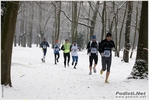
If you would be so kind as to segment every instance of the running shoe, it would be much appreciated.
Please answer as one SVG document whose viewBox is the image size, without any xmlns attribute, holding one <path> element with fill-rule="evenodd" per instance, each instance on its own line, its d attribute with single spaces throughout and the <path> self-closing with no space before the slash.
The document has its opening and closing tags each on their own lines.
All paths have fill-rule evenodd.
<svg viewBox="0 0 149 100">
<path fill-rule="evenodd" d="M 96 73 L 96 69 L 97 68 L 93 67 L 94 73 Z"/>
<path fill-rule="evenodd" d="M 109 81 L 107 80 L 105 80 L 105 83 L 109 83 Z"/>
<path fill-rule="evenodd" d="M 89 72 L 89 75 L 92 75 L 92 72 Z"/>
<path fill-rule="evenodd" d="M 101 74 L 103 74 L 103 70 L 101 68 L 100 73 Z"/>
</svg>

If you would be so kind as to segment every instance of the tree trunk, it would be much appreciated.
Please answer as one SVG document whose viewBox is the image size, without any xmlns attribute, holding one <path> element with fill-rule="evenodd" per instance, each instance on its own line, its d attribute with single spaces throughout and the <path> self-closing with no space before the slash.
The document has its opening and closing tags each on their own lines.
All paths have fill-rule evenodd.
<svg viewBox="0 0 149 100">
<path fill-rule="evenodd" d="M 77 18 L 77 1 L 73 2 L 72 3 L 72 20 L 73 22 L 71 24 L 71 35 L 72 39 L 71 42 L 72 44 L 75 39 L 75 35 L 77 31 L 77 22 L 76 24 Z"/>
<path fill-rule="evenodd" d="M 25 2 L 24 7 L 25 11 L 25 15 L 23 16 L 25 16 L 24 21 L 25 19 L 25 24 L 24 22 L 25 25 L 23 37 L 23 47 L 26 47 L 27 41 L 27 19 L 28 21 L 27 16 L 27 11 L 26 7 L 27 7 Z"/>
<path fill-rule="evenodd" d="M 105 37 L 106 35 L 106 16 L 107 18 L 106 13 L 106 2 L 105 0 L 103 4 L 102 17 L 102 26 L 101 35 L 101 39 L 102 41 Z"/>
<path fill-rule="evenodd" d="M 24 8 L 24 3 L 21 3 L 22 8 L 21 17 L 22 17 L 20 25 L 20 36 L 21 42 L 21 46 L 23 46 L 24 42 L 23 44 L 23 40 L 24 36 L 23 35 L 25 31 L 24 26 L 25 25 L 24 22 L 25 17 L 24 16 L 24 11 L 25 13 Z"/>
<path fill-rule="evenodd" d="M 54 46 L 55 40 L 59 40 L 60 30 L 60 25 L 61 19 L 60 21 L 61 17 L 61 1 L 56 1 L 54 5 L 54 11 L 55 19 L 54 17 L 55 21 L 54 19 L 53 29 L 55 29 L 51 31 L 53 32 L 52 35 L 52 48 L 54 48 Z M 58 8 L 57 10 L 57 6 L 58 4 Z M 47 18 L 49 19 L 51 17 Z M 55 31 L 54 32 L 54 30 L 55 30 Z M 48 20 L 47 20 L 47 21 L 48 21 Z"/>
<path fill-rule="evenodd" d="M 148 78 L 148 1 L 143 1 L 142 4 L 142 9 L 141 13 L 140 26 L 139 35 L 138 46 L 137 51 L 137 55 L 136 59 L 135 64 L 133 67 L 132 71 L 129 77 L 127 78 L 129 79 L 133 78 L 134 79 L 141 79 Z"/>
<path fill-rule="evenodd" d="M 13 42 L 13 38 L 14 36 L 16 23 L 18 11 L 19 5 L 19 1 L 13 1 L 9 2 L 8 0 L 6 7 L 6 10 L 4 16 L 4 20 L 2 24 L 2 36 L 1 40 L 2 38 L 1 53 L 1 59 L 2 57 L 1 64 L 1 84 L 4 85 L 10 85 L 8 86 L 12 87 L 11 78 L 11 60 L 12 52 Z"/>
<path fill-rule="evenodd" d="M 123 28 L 126 15 L 126 11 L 127 9 L 125 9 L 124 15 L 121 28 L 120 30 L 119 41 L 119 46 L 117 50 L 117 56 L 120 57 L 119 53 L 121 48 L 121 41 Z M 127 4 L 126 3 L 126 8 L 127 8 Z"/>
<path fill-rule="evenodd" d="M 81 1 L 80 3 L 79 10 L 78 7 L 77 2 L 78 1 L 74 2 L 74 10 L 73 8 L 74 12 L 73 10 L 74 17 L 74 21 L 76 21 L 72 24 L 74 24 L 74 32 L 73 36 L 74 36 L 72 39 L 72 44 L 74 40 L 77 40 L 78 36 L 78 23 L 75 22 L 78 22 L 79 17 L 81 8 Z M 78 9 L 78 13 L 77 11 Z"/>
<path fill-rule="evenodd" d="M 75 38 L 73 39 L 77 40 L 78 38 L 78 23 L 76 23 L 75 24 L 75 28 L 76 26 L 75 31 Z M 81 6 L 81 1 L 80 4 L 78 14 L 76 13 L 77 14 L 76 21 L 78 22 L 79 16 L 80 16 Z M 77 2 L 76 4 L 76 10 L 77 8 Z"/>
<path fill-rule="evenodd" d="M 15 33 L 14 38 L 14 47 L 16 47 L 17 43 L 17 37 Z"/>
<path fill-rule="evenodd" d="M 117 49 L 115 50 L 115 56 L 117 56 L 118 41 L 117 43 L 118 39 L 117 36 L 119 35 L 117 34 L 118 32 L 117 32 L 118 30 L 117 30 L 117 25 L 118 25 L 118 10 L 117 10 L 117 13 L 115 13 L 115 29 L 114 30 L 115 31 L 114 33 L 115 33 L 115 48 Z M 114 5 L 115 6 L 115 5 Z M 114 8 L 115 8 L 115 7 Z"/>
<path fill-rule="evenodd" d="M 89 39 L 90 41 L 90 30 L 87 26 L 87 39 L 86 44 L 87 46 Z M 89 11 L 88 18 L 90 18 L 90 13 L 91 7 L 89 7 Z M 87 24 L 90 25 L 90 20 L 89 21 L 88 19 Z"/>
<path fill-rule="evenodd" d="M 115 52 L 115 56 L 117 56 L 118 43 L 118 37 L 117 39 L 118 35 L 118 31 L 117 33 L 118 29 L 117 30 L 118 21 L 118 15 L 117 13 L 115 20 L 115 48 L 116 48 Z"/>
<path fill-rule="evenodd" d="M 61 1 L 59 1 L 59 7 L 57 15 L 57 29 L 56 40 L 59 40 L 60 30 L 60 20 L 61 16 L 60 18 L 61 14 Z"/>
<path fill-rule="evenodd" d="M 104 3 L 104 33 L 105 35 L 103 36 L 106 36 L 106 30 L 107 26 L 106 28 L 107 24 L 107 17 L 106 4 L 106 0 Z"/>
<path fill-rule="evenodd" d="M 26 9 L 27 8 L 27 4 L 25 4 L 25 38 L 25 42 L 24 47 L 28 46 L 28 9 Z"/>
<path fill-rule="evenodd" d="M 23 47 L 26 47 L 26 33 L 24 33 L 23 36 Z"/>
<path fill-rule="evenodd" d="M 136 24 L 134 36 L 133 41 L 132 50 L 130 56 L 130 58 L 132 58 L 133 52 L 134 48 L 135 50 L 136 37 L 138 25 L 138 5 L 136 8 Z"/>
<path fill-rule="evenodd" d="M 133 1 L 128 1 L 127 3 L 128 7 L 128 10 L 126 23 L 126 27 L 125 40 L 125 47 L 123 55 L 123 59 L 125 63 L 126 61 L 128 64 L 129 60 L 129 55 L 130 45 L 130 41 L 129 37 L 130 39 L 130 34 L 131 22 L 131 18 L 133 6 Z"/>
<path fill-rule="evenodd" d="M 95 28 L 97 15 L 100 3 L 99 1 L 96 2 L 95 11 L 93 12 L 93 16 L 91 22 L 90 35 L 90 39 L 94 33 L 94 30 Z"/>
<path fill-rule="evenodd" d="M 30 27 L 29 26 L 30 31 L 29 32 L 29 45 L 27 46 L 32 47 L 32 40 L 33 30 L 33 26 L 34 14 L 34 3 L 33 1 L 31 7 L 32 5 L 31 9 L 32 7 L 31 12 L 32 16 L 31 14 L 31 20 L 29 25 Z"/>
<path fill-rule="evenodd" d="M 42 1 L 40 1 L 40 5 L 41 7 L 39 7 L 39 30 L 40 38 L 39 42 L 40 44 L 43 40 L 44 32 L 42 30 L 42 8 L 41 9 L 42 6 Z"/>
<path fill-rule="evenodd" d="M 18 46 L 22 45 L 21 44 L 21 38 L 19 34 L 19 37 Z"/>
<path fill-rule="evenodd" d="M 57 26 L 58 27 L 57 23 L 58 25 L 57 20 L 57 11 L 56 6 L 54 9 L 55 13 L 54 11 L 55 16 L 55 20 L 53 21 L 55 21 L 54 25 L 56 26 L 54 26 L 55 32 L 54 30 L 55 33 L 53 35 L 53 46 L 55 42 L 54 41 L 56 40 L 57 28 L 58 30 Z"/>
</svg>

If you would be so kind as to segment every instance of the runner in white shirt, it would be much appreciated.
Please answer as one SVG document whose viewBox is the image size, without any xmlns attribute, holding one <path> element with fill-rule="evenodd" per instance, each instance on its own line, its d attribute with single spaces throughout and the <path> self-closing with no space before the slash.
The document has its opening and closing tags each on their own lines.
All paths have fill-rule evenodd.
<svg viewBox="0 0 149 100">
<path fill-rule="evenodd" d="M 71 53 L 73 62 L 72 60 L 72 67 L 74 65 L 74 69 L 76 69 L 76 66 L 78 62 L 78 49 L 77 42 L 75 40 L 74 42 L 71 46 Z M 75 63 L 75 65 L 73 64 Z"/>
</svg>

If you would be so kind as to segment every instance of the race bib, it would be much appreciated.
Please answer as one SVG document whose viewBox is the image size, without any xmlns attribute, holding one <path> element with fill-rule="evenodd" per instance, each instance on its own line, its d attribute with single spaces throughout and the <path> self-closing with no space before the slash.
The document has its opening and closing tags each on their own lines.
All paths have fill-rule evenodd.
<svg viewBox="0 0 149 100">
<path fill-rule="evenodd" d="M 91 53 L 97 53 L 97 48 L 91 48 Z"/>
<path fill-rule="evenodd" d="M 77 49 L 74 49 L 74 52 L 77 52 Z"/>
<path fill-rule="evenodd" d="M 106 57 L 110 57 L 111 53 L 110 54 L 110 50 L 105 50 L 104 53 L 105 58 Z"/>
<path fill-rule="evenodd" d="M 59 48 L 56 48 L 55 51 L 59 51 Z"/>
<path fill-rule="evenodd" d="M 48 47 L 45 45 L 43 45 L 43 48 L 46 49 Z"/>
</svg>

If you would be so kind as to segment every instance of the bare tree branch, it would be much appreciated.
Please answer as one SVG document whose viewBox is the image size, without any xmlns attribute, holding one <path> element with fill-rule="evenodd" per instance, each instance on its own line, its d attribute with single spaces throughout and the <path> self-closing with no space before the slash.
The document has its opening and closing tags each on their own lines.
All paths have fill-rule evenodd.
<svg viewBox="0 0 149 100">
<path fill-rule="evenodd" d="M 69 21 L 74 22 L 87 27 L 92 28 L 92 26 L 90 26 L 81 22 L 73 21 L 69 18 L 65 12 L 65 11 L 62 10 L 63 9 L 59 9 L 59 7 L 58 7 L 53 3 L 54 6 L 58 9 L 61 10 L 61 11 Z"/>
</svg>

